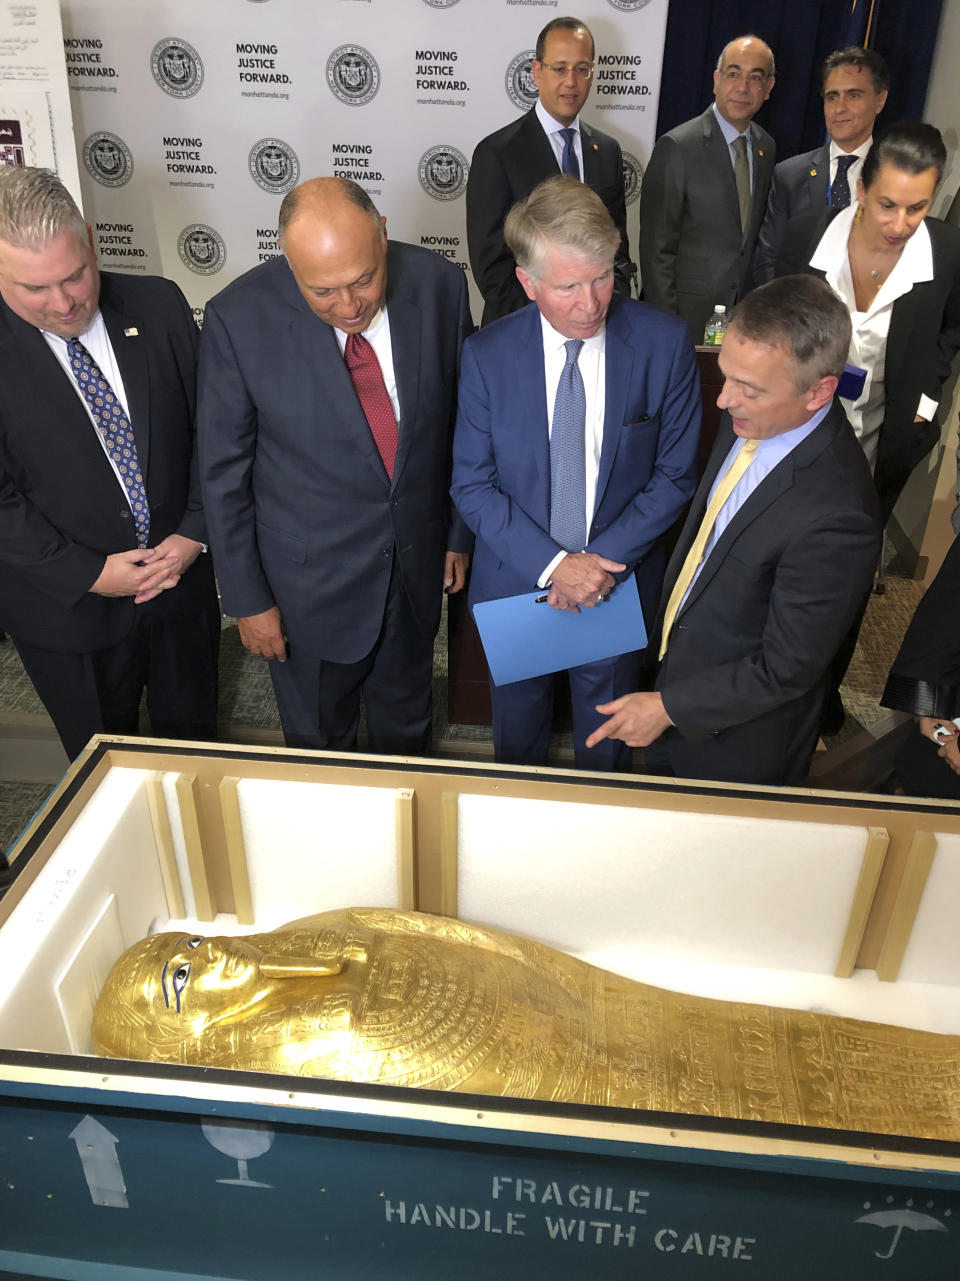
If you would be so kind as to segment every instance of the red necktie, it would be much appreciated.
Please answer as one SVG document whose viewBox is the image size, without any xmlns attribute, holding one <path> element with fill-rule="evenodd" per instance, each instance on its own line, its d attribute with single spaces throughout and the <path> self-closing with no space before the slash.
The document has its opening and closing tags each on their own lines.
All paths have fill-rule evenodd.
<svg viewBox="0 0 960 1281">
<path fill-rule="evenodd" d="M 397 423 L 377 356 L 369 342 L 359 333 L 348 335 L 345 347 L 345 359 L 357 395 L 383 462 L 388 477 L 392 480 L 398 437 Z"/>
</svg>

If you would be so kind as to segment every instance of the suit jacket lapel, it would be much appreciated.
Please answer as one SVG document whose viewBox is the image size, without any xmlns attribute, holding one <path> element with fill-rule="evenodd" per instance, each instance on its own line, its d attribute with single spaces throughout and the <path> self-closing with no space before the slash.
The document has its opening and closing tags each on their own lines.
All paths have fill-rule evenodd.
<svg viewBox="0 0 960 1281">
<path fill-rule="evenodd" d="M 807 176 L 807 181 L 810 194 L 809 204 L 810 208 L 826 205 L 829 193 L 830 161 L 829 144 L 825 144 L 814 154 Z"/>
<path fill-rule="evenodd" d="M 733 220 L 739 232 L 740 228 L 739 201 L 733 167 L 731 163 L 729 149 L 714 115 L 712 108 L 708 108 L 701 118 L 703 123 L 705 160 L 708 166 L 715 174 L 722 190 L 722 196 L 718 211 Z"/>
<path fill-rule="evenodd" d="M 0 302 L 0 316 L 7 324 L 0 323 L 0 366 L 7 370 L 16 370 L 24 385 L 31 389 L 31 402 L 40 407 L 36 413 L 24 413 L 21 428 L 35 437 L 47 438 L 51 461 L 62 458 L 65 439 L 70 442 L 72 466 L 85 481 L 100 474 L 105 461 L 101 445 L 77 390 L 38 330 L 16 316 Z M 15 435 L 21 425 L 21 420 L 13 418 L 7 428 Z"/>
<path fill-rule="evenodd" d="M 511 382 L 516 422 L 523 424 L 514 444 L 515 449 L 525 451 L 532 456 L 537 478 L 536 491 L 528 496 L 530 514 L 545 529 L 549 528 L 551 474 L 550 465 L 549 429 L 543 347 L 543 334 L 538 307 L 531 303 L 518 314 L 525 322 L 525 328 L 519 326 L 510 338 L 510 351 L 504 355 L 512 374 Z"/>
<path fill-rule="evenodd" d="M 592 129 L 586 124 L 581 121 L 580 128 L 581 154 L 582 152 L 584 182 L 588 185 L 592 185 L 599 179 L 599 148 L 592 138 Z"/>
<path fill-rule="evenodd" d="M 773 166 L 772 154 L 769 148 L 764 148 L 760 141 L 756 132 L 751 124 L 749 131 L 749 136 L 753 157 L 753 185 L 750 215 L 747 228 L 744 229 L 744 239 L 755 237 L 766 211 L 768 188 Z"/>
<path fill-rule="evenodd" d="M 808 465 L 827 445 L 834 437 L 843 414 L 835 402 L 829 414 L 805 439 L 764 478 L 741 506 L 711 550 L 684 604 L 684 611 L 695 601 L 719 570 L 730 547 L 745 529 L 762 515 L 772 503 L 793 485 L 797 468 Z M 712 477 L 716 477 L 722 462 L 729 451 L 729 445 L 712 469 Z M 733 433 L 731 428 L 724 435 L 732 443 Z M 704 490 L 708 494 L 713 482 L 712 478 Z M 699 519 L 693 534 L 699 527 Z M 704 498 L 703 511 L 707 506 Z"/>
<path fill-rule="evenodd" d="M 552 145 L 537 116 L 535 108 L 531 108 L 523 120 L 516 139 L 521 140 L 528 153 L 529 162 L 536 172 L 560 172 L 560 166 Z"/>
<path fill-rule="evenodd" d="M 400 414 L 398 445 L 394 469 L 393 484 L 397 483 L 412 447 L 417 419 L 421 353 L 421 326 L 419 308 L 401 298 L 392 298 L 388 304 L 394 372 L 397 384 Z"/>
<path fill-rule="evenodd" d="M 357 396 L 337 338 L 332 327 L 314 315 L 299 292 L 292 275 L 288 271 L 281 292 L 289 310 L 286 317 L 291 369 L 313 370 L 312 384 L 303 389 L 301 394 L 308 399 L 313 398 L 323 404 L 325 413 L 342 423 L 353 442 L 362 465 L 370 467 L 386 487 L 388 482 L 383 463 Z M 391 325 L 391 343 L 397 342 Z"/>
<path fill-rule="evenodd" d="M 928 290 L 932 287 L 931 282 L 918 282 L 905 294 L 896 299 L 892 306 L 884 359 L 884 382 L 886 387 L 891 388 L 895 386 L 900 375 L 912 336 L 923 306 L 929 302 Z"/>
<path fill-rule="evenodd" d="M 608 321 L 605 337 L 605 391 L 603 432 L 593 515 L 599 508 L 607 485 L 625 421 L 627 398 L 633 375 L 634 352 L 621 336 L 621 326 L 618 322 L 619 308 L 614 310 Z"/>
<path fill-rule="evenodd" d="M 147 322 L 140 318 L 121 313 L 112 303 L 109 290 L 105 287 L 101 297 L 101 311 L 123 384 L 140 467 L 144 477 L 148 477 L 150 442 L 150 387 L 146 344 L 149 340 Z"/>
</svg>

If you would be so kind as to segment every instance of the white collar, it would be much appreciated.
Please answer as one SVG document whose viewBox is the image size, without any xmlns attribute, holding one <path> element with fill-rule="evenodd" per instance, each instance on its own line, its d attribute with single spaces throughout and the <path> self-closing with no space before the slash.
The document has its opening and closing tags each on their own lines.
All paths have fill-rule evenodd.
<svg viewBox="0 0 960 1281">
<path fill-rule="evenodd" d="M 573 129 L 579 133 L 580 129 L 578 116 L 569 126 L 564 125 L 551 116 L 542 105 L 538 97 L 534 109 L 538 119 L 546 134 L 558 132 L 568 127 Z"/>
</svg>

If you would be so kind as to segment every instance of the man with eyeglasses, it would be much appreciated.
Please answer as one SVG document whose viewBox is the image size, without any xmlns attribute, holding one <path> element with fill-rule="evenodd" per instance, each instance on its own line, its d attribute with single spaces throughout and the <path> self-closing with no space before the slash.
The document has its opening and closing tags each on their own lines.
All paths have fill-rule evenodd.
<svg viewBox="0 0 960 1281">
<path fill-rule="evenodd" d="M 695 342 L 702 342 L 705 325 L 717 303 L 729 307 L 752 288 L 752 261 L 765 211 L 775 159 L 775 141 L 752 121 L 774 86 L 774 59 L 771 49 L 756 36 L 749 35 L 732 40 L 722 51 L 714 75 L 715 102 L 702 113 L 658 138 L 642 183 L 640 210 L 640 262 L 643 299 L 685 319 Z"/>
<path fill-rule="evenodd" d="M 595 47 L 590 29 L 576 17 L 556 17 L 538 35 L 532 73 L 540 99 L 525 116 L 481 140 L 473 153 L 466 195 L 467 236 L 471 268 L 484 300 L 482 325 L 521 308 L 528 300 L 516 276 L 516 262 L 503 237 L 505 215 L 515 203 L 525 199 L 540 182 L 559 172 L 568 173 L 590 186 L 602 198 L 621 236 L 615 264 L 615 291 L 629 297 L 633 267 L 629 255 L 621 148 L 615 139 L 578 119 L 593 80 Z"/>
</svg>

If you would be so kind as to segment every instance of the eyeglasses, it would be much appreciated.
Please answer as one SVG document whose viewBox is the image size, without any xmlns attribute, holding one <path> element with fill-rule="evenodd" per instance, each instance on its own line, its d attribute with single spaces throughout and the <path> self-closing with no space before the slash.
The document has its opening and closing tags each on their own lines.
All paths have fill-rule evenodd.
<svg viewBox="0 0 960 1281">
<path fill-rule="evenodd" d="M 564 78 L 572 72 L 575 78 L 588 81 L 592 78 L 595 66 L 591 63 L 580 63 L 572 65 L 561 63 L 551 64 L 544 62 L 540 62 L 540 66 L 560 78 Z"/>
<path fill-rule="evenodd" d="M 721 78 L 730 83 L 743 79 L 751 86 L 762 86 L 768 80 L 768 73 L 756 70 L 745 73 L 741 69 L 733 67 L 723 69 L 720 73 Z"/>
</svg>

